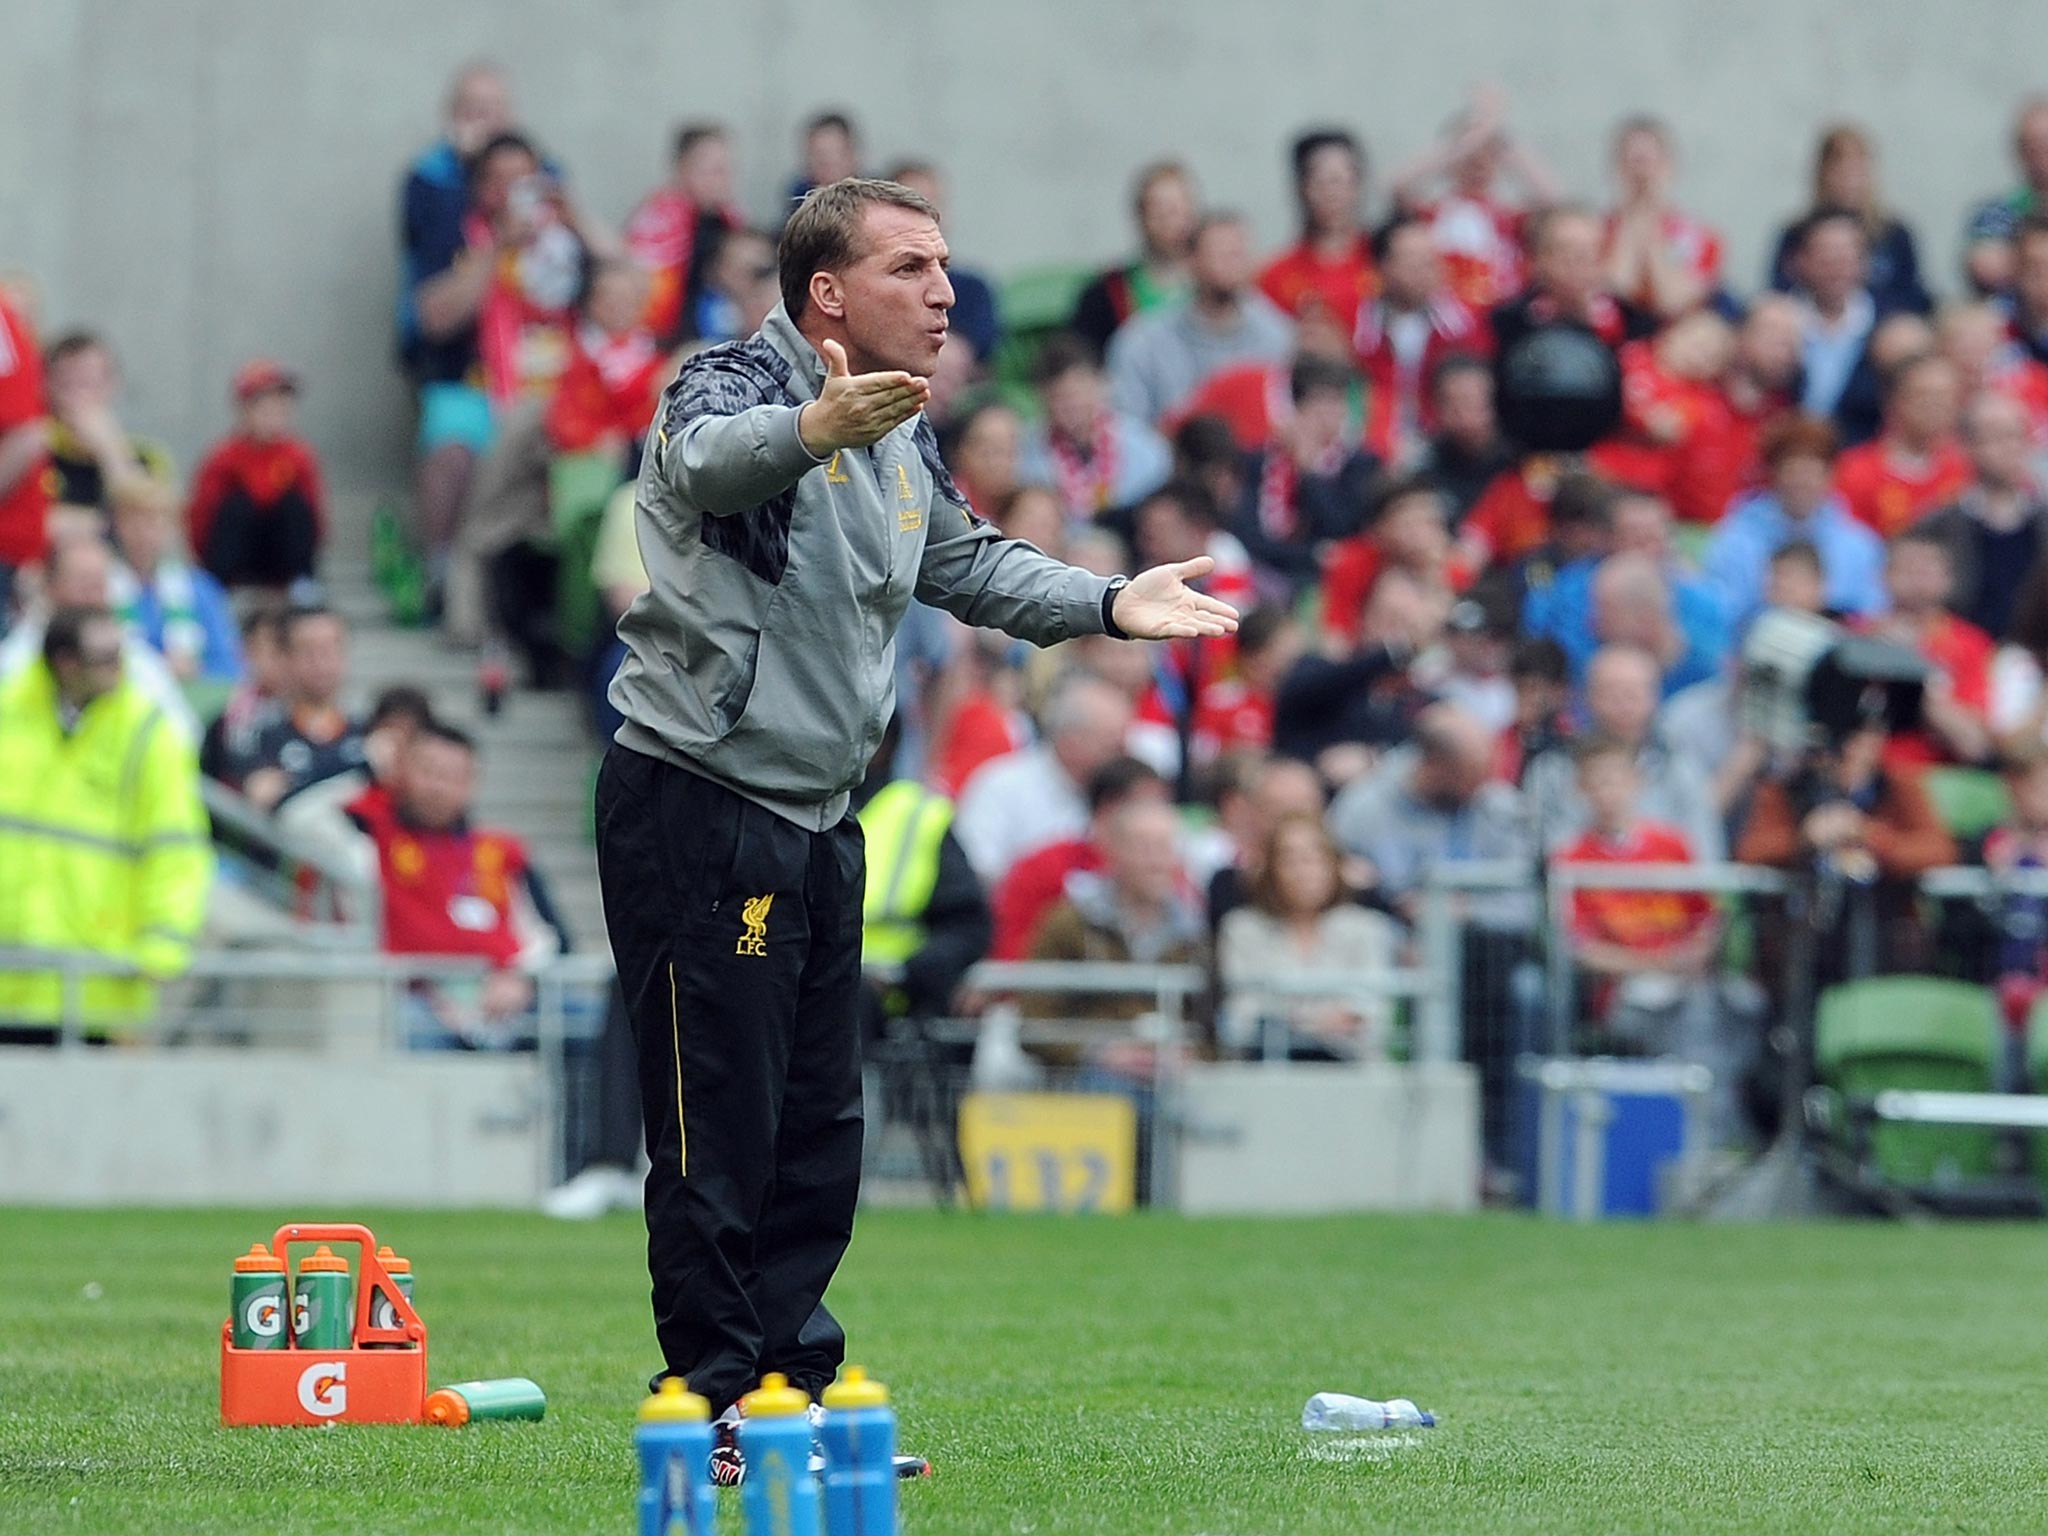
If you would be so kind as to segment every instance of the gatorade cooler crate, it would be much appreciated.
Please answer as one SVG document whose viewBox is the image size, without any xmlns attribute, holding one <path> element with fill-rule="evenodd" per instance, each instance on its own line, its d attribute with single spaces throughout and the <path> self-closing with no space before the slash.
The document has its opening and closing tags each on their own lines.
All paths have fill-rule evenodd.
<svg viewBox="0 0 2048 1536">
<path fill-rule="evenodd" d="M 356 1249 L 348 1347 L 300 1348 L 291 1325 L 284 1326 L 282 1344 L 265 1348 L 234 1347 L 235 1319 L 224 1322 L 221 1338 L 221 1420 L 228 1426 L 312 1426 L 336 1423 L 420 1423 L 427 1394 L 426 1331 L 408 1296 L 379 1259 L 374 1234 L 360 1224 L 285 1224 L 275 1232 L 271 1253 L 288 1258 L 290 1245 L 353 1245 Z M 372 1324 L 372 1308 L 376 1299 L 388 1303 L 388 1327 Z M 304 1272 L 288 1276 L 295 1289 Z"/>
<path fill-rule="evenodd" d="M 1526 1200 L 1548 1214 L 1584 1221 L 1655 1216 L 1664 1208 L 1666 1187 L 1698 1151 L 1698 1131 L 1713 1077 L 1705 1067 L 1673 1059 L 1553 1058 L 1523 1057 L 1518 1064 L 1515 1091 L 1517 1161 Z"/>
</svg>

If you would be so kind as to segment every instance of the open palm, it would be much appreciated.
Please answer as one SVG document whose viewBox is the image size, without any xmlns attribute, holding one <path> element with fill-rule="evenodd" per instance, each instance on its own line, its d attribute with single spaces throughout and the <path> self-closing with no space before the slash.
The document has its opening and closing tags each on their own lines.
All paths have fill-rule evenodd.
<svg viewBox="0 0 2048 1536">
<path fill-rule="evenodd" d="M 1234 634 L 1240 617 L 1234 608 L 1189 586 L 1213 570 L 1215 561 L 1207 556 L 1154 567 L 1133 578 L 1117 596 L 1111 613 L 1118 627 L 1133 639 L 1166 639 Z"/>
</svg>

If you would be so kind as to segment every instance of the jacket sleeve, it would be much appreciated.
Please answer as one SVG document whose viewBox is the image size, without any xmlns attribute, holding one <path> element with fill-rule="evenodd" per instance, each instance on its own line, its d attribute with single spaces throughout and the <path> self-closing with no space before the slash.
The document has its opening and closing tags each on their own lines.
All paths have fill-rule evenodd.
<svg viewBox="0 0 2048 1536">
<path fill-rule="evenodd" d="M 1955 862 L 1957 854 L 1956 842 L 1942 823 L 1930 797 L 1920 783 L 1904 775 L 1887 773 L 1883 812 L 1867 819 L 1865 836 L 1869 848 L 1886 876 L 1896 879 L 1913 879 L 1928 871 Z"/>
<path fill-rule="evenodd" d="M 802 476 L 823 463 L 804 447 L 796 427 L 801 406 L 789 404 L 765 369 L 724 348 L 695 358 L 668 389 L 655 428 L 654 453 L 663 479 L 693 508 L 720 517 L 746 512 L 792 488 Z"/>
<path fill-rule="evenodd" d="M 137 937 L 132 959 L 145 974 L 157 980 L 173 978 L 185 970 L 205 920 L 214 862 L 193 748 L 167 719 L 159 717 L 145 726 L 134 764 L 136 816 L 131 833 L 139 851 L 134 875 L 138 901 Z"/>
<path fill-rule="evenodd" d="M 1788 868 L 1798 862 L 1802 851 L 1800 824 L 1784 786 L 1774 781 L 1767 781 L 1758 788 L 1736 849 L 1738 862 Z"/>
<path fill-rule="evenodd" d="M 1071 638 L 1104 632 L 1103 603 L 1109 580 L 1050 558 L 1029 544 L 1005 538 L 973 513 L 941 461 L 930 421 L 921 417 L 914 436 L 932 485 L 928 534 L 914 595 L 972 625 L 995 628 L 1039 646 L 1049 646 Z"/>
</svg>

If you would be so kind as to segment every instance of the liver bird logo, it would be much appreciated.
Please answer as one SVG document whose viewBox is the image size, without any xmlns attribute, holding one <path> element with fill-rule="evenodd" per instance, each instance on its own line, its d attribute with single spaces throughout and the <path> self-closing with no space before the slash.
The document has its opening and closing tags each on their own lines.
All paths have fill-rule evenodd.
<svg viewBox="0 0 2048 1536">
<path fill-rule="evenodd" d="M 747 899 L 742 907 L 741 920 L 745 931 L 736 944 L 736 955 L 758 958 L 766 957 L 766 923 L 775 896 L 771 893 Z"/>
</svg>

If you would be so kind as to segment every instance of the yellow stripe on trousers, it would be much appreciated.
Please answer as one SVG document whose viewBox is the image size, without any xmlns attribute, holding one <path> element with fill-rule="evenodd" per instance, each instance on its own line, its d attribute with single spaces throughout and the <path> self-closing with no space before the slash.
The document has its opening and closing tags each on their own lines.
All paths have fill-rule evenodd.
<svg viewBox="0 0 2048 1536">
<path fill-rule="evenodd" d="M 680 1175 L 687 1178 L 687 1142 L 683 1110 L 683 1090 L 676 981 L 672 960 L 668 965 L 671 996 L 672 1045 L 674 1049 L 676 1089 L 676 1107 L 679 1151 L 678 1158 Z"/>
</svg>

